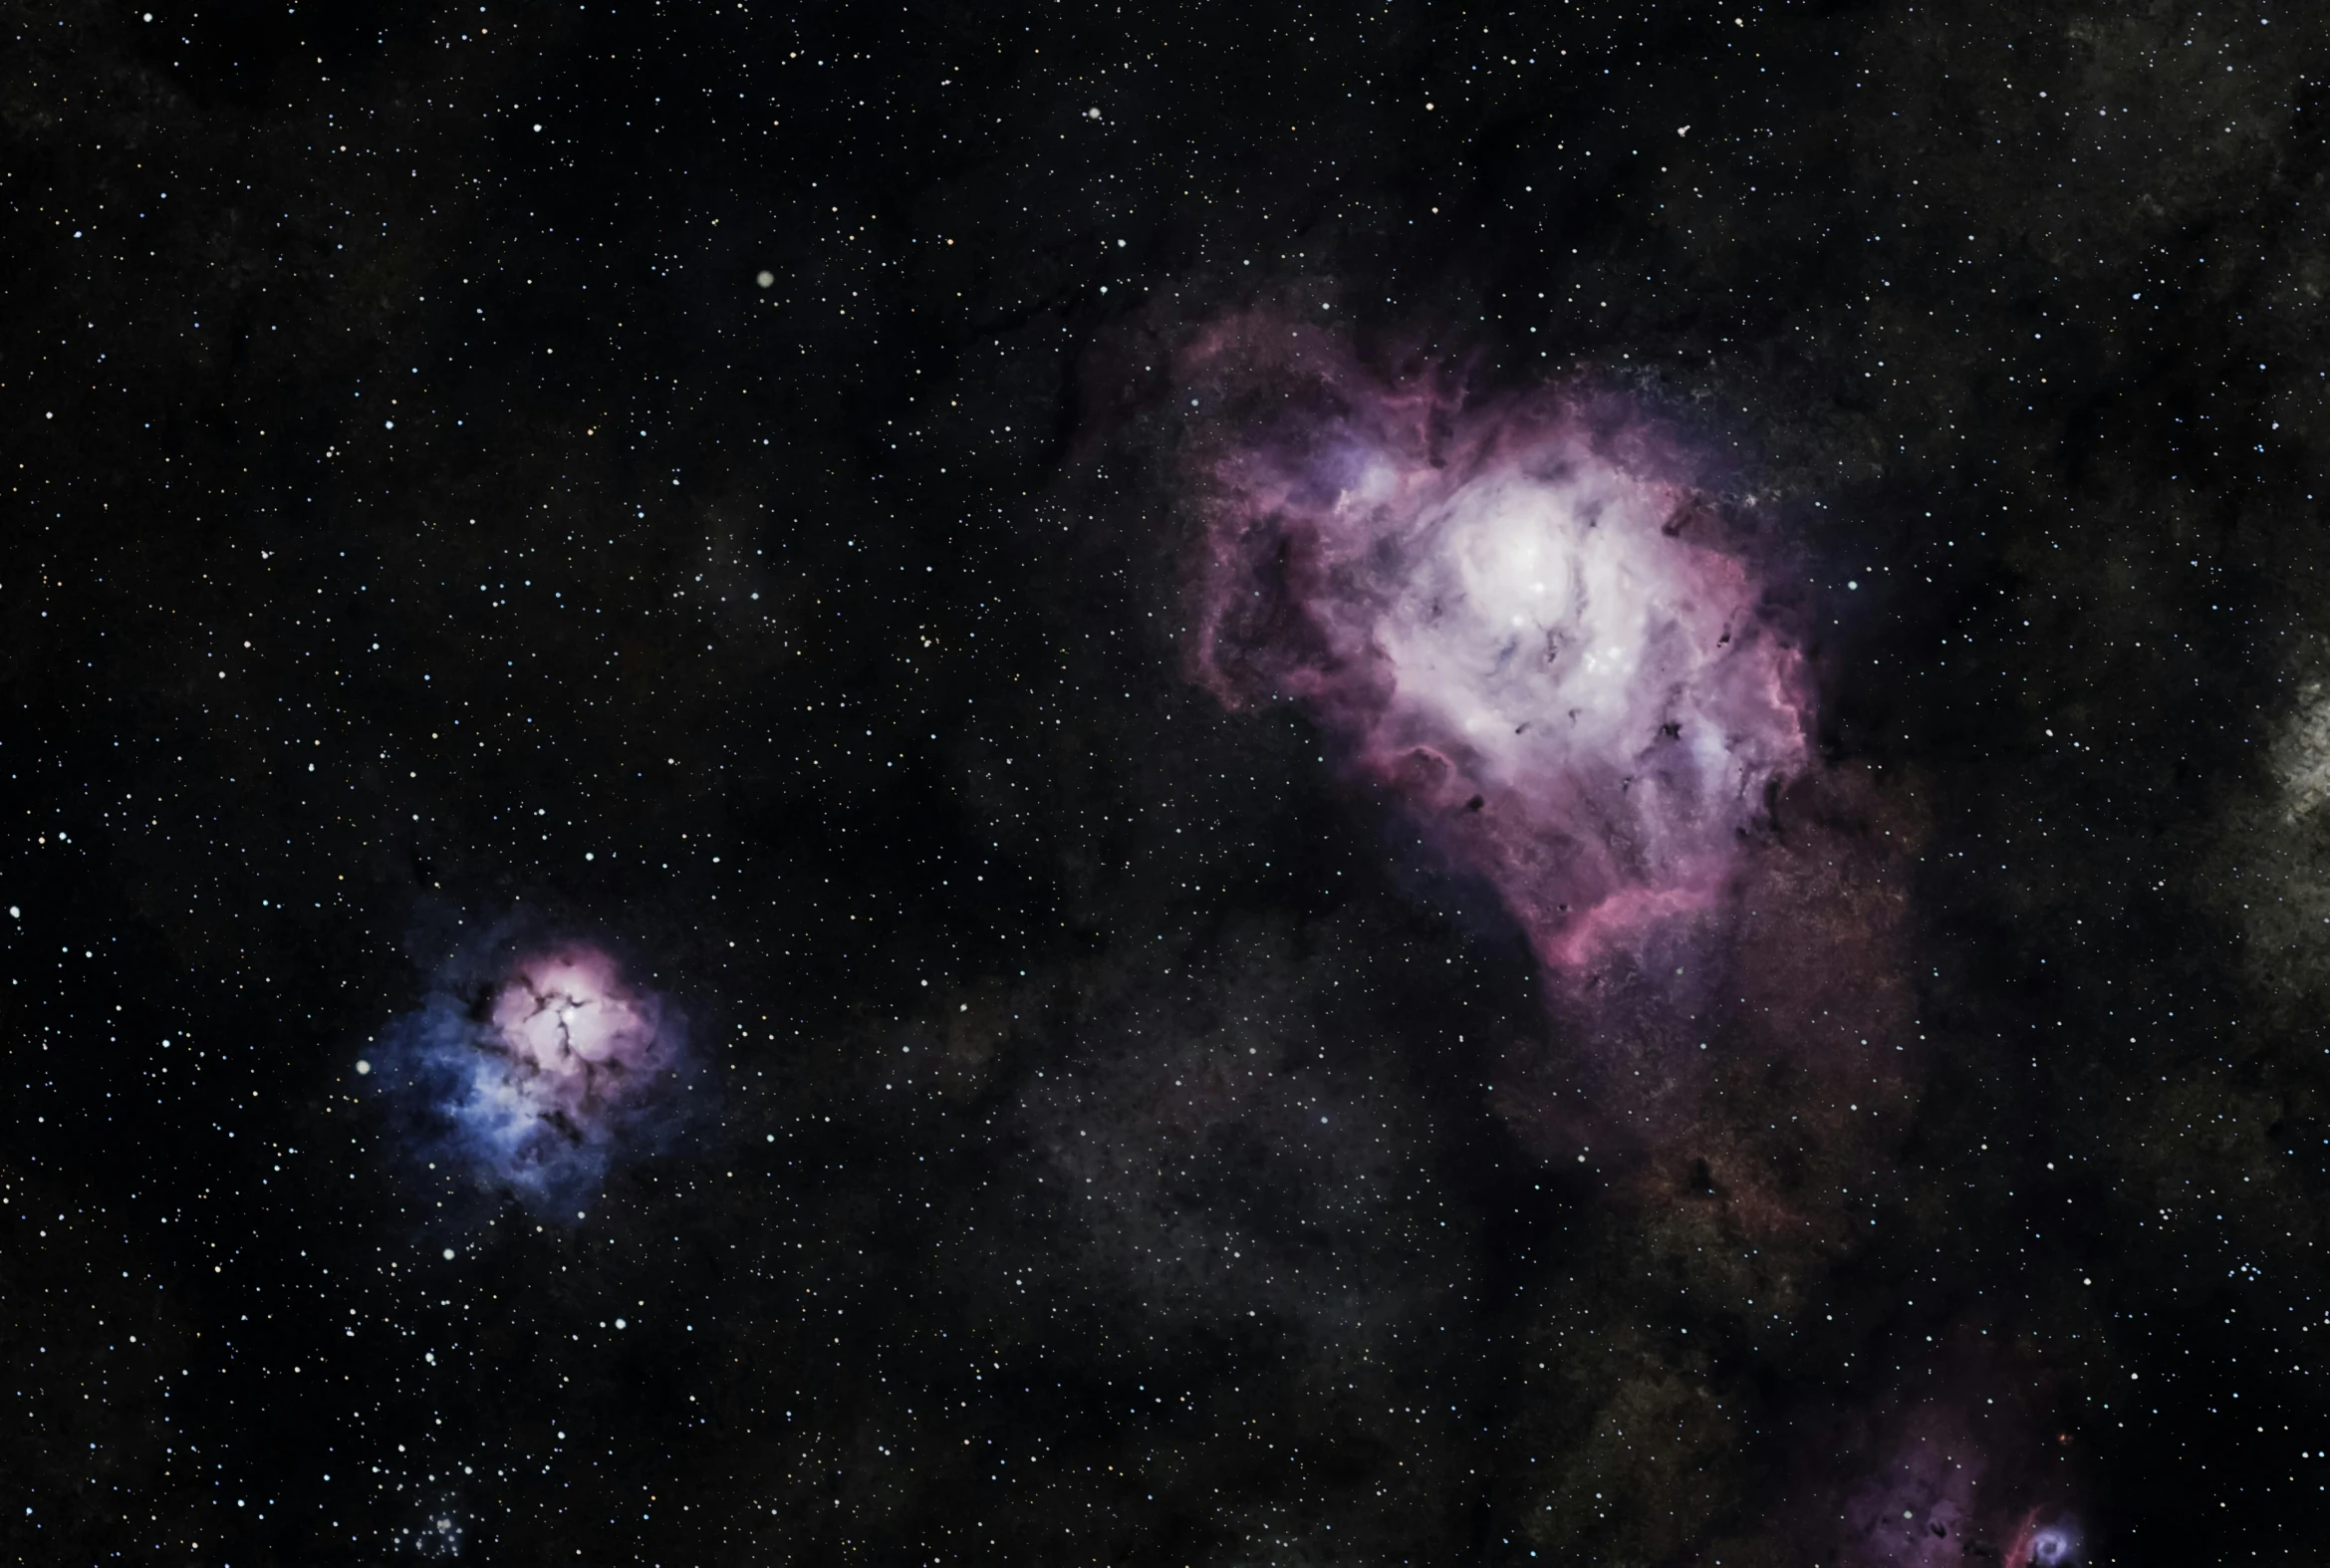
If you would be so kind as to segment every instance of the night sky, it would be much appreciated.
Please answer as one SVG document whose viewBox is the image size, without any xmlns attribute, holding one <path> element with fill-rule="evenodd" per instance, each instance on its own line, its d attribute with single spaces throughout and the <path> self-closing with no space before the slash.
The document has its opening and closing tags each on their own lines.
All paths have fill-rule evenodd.
<svg viewBox="0 0 2330 1568">
<path fill-rule="evenodd" d="M 0 1542 L 22 1564 L 1419 1564 L 1902 1568 L 2320 1563 L 2330 1517 L 2330 26 L 2281 3 L 1625 5 L 491 3 L 14 0 L 0 8 Z"/>
</svg>

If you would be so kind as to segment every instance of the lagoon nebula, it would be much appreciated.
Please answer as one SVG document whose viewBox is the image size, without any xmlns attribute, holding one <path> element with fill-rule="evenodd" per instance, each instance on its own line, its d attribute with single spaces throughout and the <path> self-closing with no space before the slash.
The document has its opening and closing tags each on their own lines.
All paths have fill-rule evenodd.
<svg viewBox="0 0 2330 1568">
<path fill-rule="evenodd" d="M 1325 349 L 1257 376 L 1284 395 L 1208 460 L 1206 525 L 1198 574 L 1197 675 L 1229 706 L 1295 701 L 1343 746 L 1357 772 L 1396 791 L 1453 860 L 1492 883 L 1553 974 L 1578 974 L 1611 949 L 1632 950 L 1715 907 L 1768 793 L 1806 765 L 1809 691 L 1802 653 L 1771 609 L 1737 523 L 1701 487 L 1679 441 L 1629 393 L 1577 383 L 1472 402 L 1434 379 L 1394 386 Z"/>
</svg>

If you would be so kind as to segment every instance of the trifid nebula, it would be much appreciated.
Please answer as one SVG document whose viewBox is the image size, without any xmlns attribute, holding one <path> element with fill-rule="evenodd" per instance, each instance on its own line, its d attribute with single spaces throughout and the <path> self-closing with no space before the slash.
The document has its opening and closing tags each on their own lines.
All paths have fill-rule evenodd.
<svg viewBox="0 0 2330 1568">
<path fill-rule="evenodd" d="M 0 578 L 0 1044 L 10 1064 L 0 1148 L 0 1536 L 20 1565 L 1033 1568 L 2311 1568 L 2330 1552 L 2330 11 L 2265 4 L 1220 4 L 22 0 L 0 8 L 0 464 L 9 490 Z"/>
</svg>

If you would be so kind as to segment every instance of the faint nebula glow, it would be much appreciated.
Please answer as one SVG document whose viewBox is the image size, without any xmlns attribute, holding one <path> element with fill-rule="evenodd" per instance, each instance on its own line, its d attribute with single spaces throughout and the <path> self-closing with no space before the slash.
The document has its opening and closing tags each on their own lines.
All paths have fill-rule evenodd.
<svg viewBox="0 0 2330 1568">
<path fill-rule="evenodd" d="M 1836 1412 L 1834 1427 L 1809 1437 L 1805 1457 L 1816 1480 L 1794 1503 L 1805 1557 L 1844 1568 L 1960 1568 L 1973 1561 L 2001 1568 L 2069 1568 L 2087 1555 L 2079 1522 L 2061 1501 L 2077 1477 L 2041 1415 L 2051 1403 L 2037 1369 L 1981 1342 L 1987 1334 L 1961 1334 L 1894 1392 L 1855 1412 Z M 1921 1397 L 1902 1402 L 1911 1388 Z"/>
</svg>

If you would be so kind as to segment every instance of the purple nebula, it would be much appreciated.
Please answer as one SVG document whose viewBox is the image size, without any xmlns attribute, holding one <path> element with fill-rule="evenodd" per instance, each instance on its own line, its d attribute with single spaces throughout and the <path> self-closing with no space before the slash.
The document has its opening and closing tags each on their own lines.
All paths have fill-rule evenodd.
<svg viewBox="0 0 2330 1568">
<path fill-rule="evenodd" d="M 1291 385 L 1284 397 L 1207 461 L 1207 524 L 1196 576 L 1196 675 L 1229 706 L 1293 700 L 1344 743 L 1361 774 L 1396 791 L 1454 861 L 1489 879 L 1553 974 L 1576 976 L 1609 948 L 1627 948 L 1715 905 L 1768 789 L 1806 767 L 1809 688 L 1802 653 L 1775 627 L 1755 568 L 1726 541 L 1727 519 L 1696 486 L 1671 433 L 1627 395 L 1575 384 L 1473 404 L 1431 382 L 1395 388 L 1316 344 L 1298 365 L 1291 349 L 1255 379 Z"/>
<path fill-rule="evenodd" d="M 2005 1568 L 2067 1568 L 2085 1555 L 2080 1525 L 2062 1502 L 2079 1484 L 2068 1436 L 2047 1422 L 2047 1378 L 2010 1354 L 1971 1342 L 1962 1334 L 1909 1380 L 1895 1398 L 1840 1418 L 1832 1428 L 1808 1422 L 1806 1462 L 1814 1479 L 1794 1500 L 1791 1533 L 1809 1556 L 1847 1568 L 1951 1568 L 1984 1559 Z M 1904 1400 L 1909 1386 L 1945 1389 Z"/>
<path fill-rule="evenodd" d="M 455 960 L 421 1008 L 397 1021 L 382 1036 L 380 1074 L 385 1089 L 402 1111 L 416 1150 L 542 1206 L 561 1207 L 595 1188 L 611 1160 L 624 1148 L 653 1139 L 671 1115 L 666 1086 L 685 1049 L 684 1020 L 656 993 L 626 983 L 614 957 L 588 942 L 557 942 L 515 951 L 496 943 L 497 961 Z"/>
</svg>

